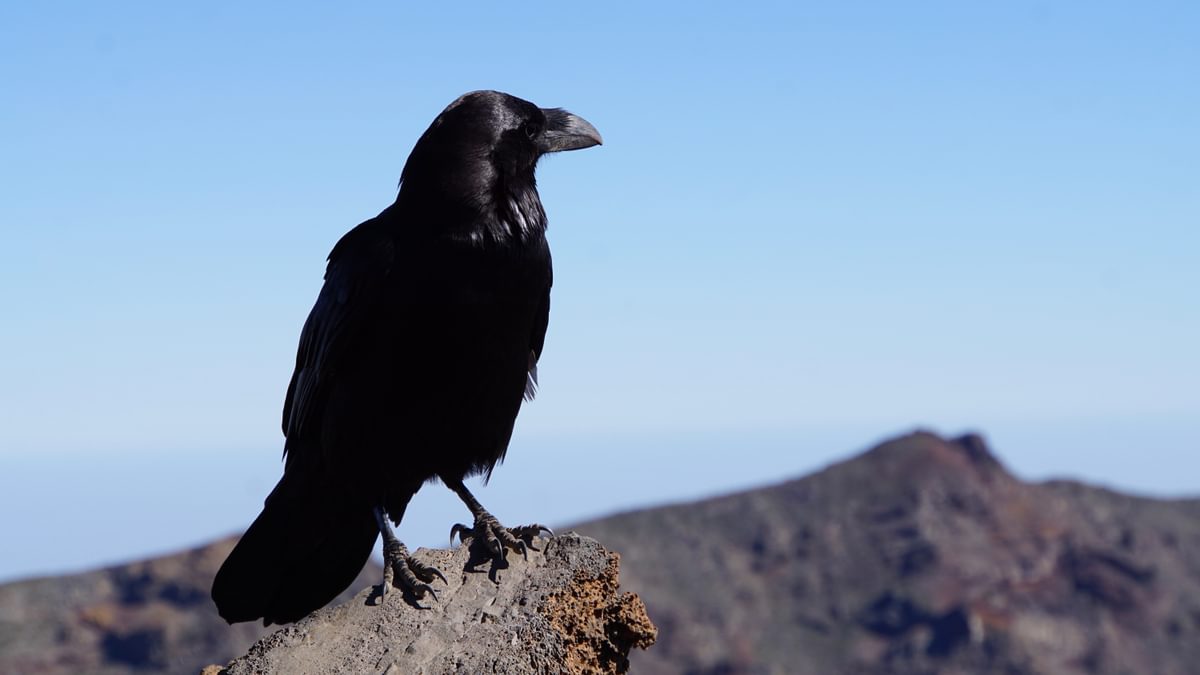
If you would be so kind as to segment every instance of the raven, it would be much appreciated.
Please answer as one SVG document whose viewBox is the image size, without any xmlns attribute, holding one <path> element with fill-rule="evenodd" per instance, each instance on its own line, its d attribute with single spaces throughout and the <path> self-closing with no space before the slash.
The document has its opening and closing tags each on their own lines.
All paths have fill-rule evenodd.
<svg viewBox="0 0 1200 675">
<path fill-rule="evenodd" d="M 534 394 L 548 319 L 553 266 L 545 234 L 547 220 L 535 185 L 535 165 L 545 153 L 591 147 L 603 141 L 594 126 L 563 109 L 545 109 L 503 92 L 477 91 L 462 95 L 445 109 L 417 141 L 403 169 L 396 202 L 342 236 L 329 255 L 324 284 L 301 332 L 295 368 L 283 405 L 284 471 L 259 515 L 219 569 L 211 594 L 221 616 L 230 623 L 262 619 L 264 624 L 293 622 L 330 601 L 356 578 L 382 533 L 385 557 L 384 593 L 395 579 L 416 598 L 424 597 L 441 572 L 414 559 L 394 534 L 409 501 L 424 483 L 439 479 L 462 499 L 474 517 L 474 526 L 456 525 L 450 534 L 467 532 L 499 559 L 510 549 L 525 552 L 525 541 L 546 528 L 536 525 L 507 529 L 481 506 L 463 483 L 465 476 L 490 473 L 505 455 L 520 406 Z"/>
</svg>

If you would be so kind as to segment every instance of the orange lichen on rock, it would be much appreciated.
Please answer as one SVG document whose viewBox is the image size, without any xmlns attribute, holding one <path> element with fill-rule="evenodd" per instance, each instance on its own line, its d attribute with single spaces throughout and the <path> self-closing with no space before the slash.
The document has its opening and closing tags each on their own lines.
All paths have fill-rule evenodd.
<svg viewBox="0 0 1200 675">
<path fill-rule="evenodd" d="M 658 631 L 647 614 L 644 603 L 635 593 L 618 594 L 619 554 L 610 552 L 608 563 L 600 575 L 593 578 L 580 573 L 567 588 L 548 597 L 540 611 L 563 638 L 567 652 L 565 667 L 572 675 L 588 673 L 626 673 L 630 664 L 626 655 L 634 647 L 645 649 L 656 642 Z"/>
</svg>

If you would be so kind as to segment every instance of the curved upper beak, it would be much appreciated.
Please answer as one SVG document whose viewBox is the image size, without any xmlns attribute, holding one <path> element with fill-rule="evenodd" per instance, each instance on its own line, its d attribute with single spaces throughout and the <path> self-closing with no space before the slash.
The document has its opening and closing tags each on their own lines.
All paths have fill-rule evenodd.
<svg viewBox="0 0 1200 675">
<path fill-rule="evenodd" d="M 561 109 L 542 109 L 546 119 L 547 125 L 538 141 L 538 146 L 542 153 L 582 149 L 602 144 L 602 139 L 598 131 L 585 119 Z"/>
</svg>

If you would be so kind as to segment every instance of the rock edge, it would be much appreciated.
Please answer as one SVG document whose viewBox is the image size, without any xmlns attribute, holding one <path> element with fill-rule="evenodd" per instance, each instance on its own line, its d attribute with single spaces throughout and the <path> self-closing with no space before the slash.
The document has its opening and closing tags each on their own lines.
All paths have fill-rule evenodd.
<svg viewBox="0 0 1200 675">
<path fill-rule="evenodd" d="M 506 563 L 496 565 L 475 547 L 418 550 L 415 556 L 443 571 L 448 583 L 434 582 L 439 598 L 416 600 L 395 589 L 380 599 L 378 586 L 368 588 L 343 605 L 325 608 L 258 641 L 246 654 L 223 667 L 206 667 L 204 675 L 302 672 L 407 673 L 429 675 L 448 673 L 626 673 L 630 649 L 650 647 L 658 635 L 638 595 L 618 591 L 619 555 L 605 550 L 596 540 L 570 533 L 536 541 L 527 559 L 510 550 Z"/>
</svg>

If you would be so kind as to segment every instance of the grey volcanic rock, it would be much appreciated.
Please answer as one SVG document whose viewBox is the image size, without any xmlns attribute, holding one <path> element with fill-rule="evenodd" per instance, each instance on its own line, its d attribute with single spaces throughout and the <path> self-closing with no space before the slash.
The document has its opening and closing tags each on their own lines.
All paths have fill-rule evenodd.
<svg viewBox="0 0 1200 675">
<path fill-rule="evenodd" d="M 100 675 L 196 673 L 203 665 L 235 657 L 270 630 L 252 622 L 230 626 L 218 616 L 208 594 L 215 573 L 238 539 L 233 537 L 180 553 L 79 574 L 33 579 L 0 585 L 0 674 L 31 674 L 86 673 Z M 381 578 L 382 569 L 370 562 L 338 602 Z"/>
<path fill-rule="evenodd" d="M 442 570 L 449 583 L 434 582 L 440 600 L 428 598 L 417 601 L 396 589 L 380 600 L 377 588 L 365 591 L 340 606 L 323 609 L 255 644 L 245 656 L 216 671 L 233 675 L 268 673 L 395 673 L 432 675 L 446 673 L 622 673 L 627 669 L 629 649 L 652 645 L 656 632 L 636 595 L 617 593 L 618 558 L 590 539 L 568 534 L 539 542 L 540 551 L 530 551 L 528 561 L 509 551 L 507 567 L 498 568 L 489 560 L 464 546 L 449 550 L 419 549 L 416 556 Z"/>
<path fill-rule="evenodd" d="M 1155 501 L 1068 482 L 1025 484 L 1008 473 L 975 434 L 951 440 L 917 432 L 886 443 L 858 457 L 796 481 L 690 504 L 634 512 L 576 526 L 622 551 L 624 586 L 640 594 L 662 632 L 656 649 L 633 655 L 633 671 L 646 674 L 956 674 L 1053 675 L 1143 673 L 1186 675 L 1200 671 L 1200 500 Z"/>
</svg>

